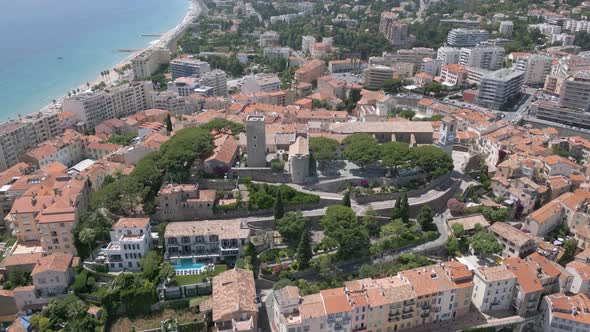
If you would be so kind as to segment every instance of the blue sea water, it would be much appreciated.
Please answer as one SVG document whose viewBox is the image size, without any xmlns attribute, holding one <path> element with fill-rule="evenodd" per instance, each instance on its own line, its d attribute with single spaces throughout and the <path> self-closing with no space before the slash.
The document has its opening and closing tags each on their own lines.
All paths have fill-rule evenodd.
<svg viewBox="0 0 590 332">
<path fill-rule="evenodd" d="M 0 120 L 4 120 L 35 111 L 50 103 L 52 99 L 60 97 L 82 84 L 97 77 L 101 71 L 111 68 L 130 54 L 118 53 L 114 49 L 142 49 L 158 37 L 141 37 L 140 34 L 158 34 L 166 32 L 181 22 L 189 7 L 189 0 L 0 0 Z"/>
</svg>

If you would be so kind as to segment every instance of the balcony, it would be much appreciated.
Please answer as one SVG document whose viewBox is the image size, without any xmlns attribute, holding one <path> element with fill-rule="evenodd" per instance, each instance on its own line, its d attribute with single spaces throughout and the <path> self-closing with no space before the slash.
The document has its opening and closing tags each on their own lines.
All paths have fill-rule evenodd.
<svg viewBox="0 0 590 332">
<path fill-rule="evenodd" d="M 410 313 L 402 315 L 402 319 L 408 319 L 413 317 L 413 314 Z"/>
<path fill-rule="evenodd" d="M 400 317 L 389 317 L 388 320 L 388 322 L 396 322 L 400 321 Z"/>
<path fill-rule="evenodd" d="M 405 307 L 403 310 L 403 312 L 404 314 L 413 312 L 414 310 L 414 308 L 412 307 Z"/>
<path fill-rule="evenodd" d="M 402 313 L 398 310 L 394 311 L 390 311 L 389 313 L 389 317 L 393 317 L 398 316 Z"/>
<path fill-rule="evenodd" d="M 359 331 L 363 331 L 367 330 L 367 327 L 365 326 L 360 326 L 362 327 L 353 328 L 352 331 L 355 332 Z"/>
</svg>

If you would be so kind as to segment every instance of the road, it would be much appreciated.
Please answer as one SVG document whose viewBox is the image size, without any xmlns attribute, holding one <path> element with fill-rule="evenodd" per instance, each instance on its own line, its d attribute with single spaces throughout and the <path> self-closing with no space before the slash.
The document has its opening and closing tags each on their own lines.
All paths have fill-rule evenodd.
<svg viewBox="0 0 590 332">
<path fill-rule="evenodd" d="M 429 2 L 428 4 L 427 0 L 420 0 L 419 3 L 419 8 L 416 14 L 417 16 L 416 20 L 413 22 L 422 22 L 423 18 L 422 18 L 424 14 L 428 8 Z"/>
</svg>

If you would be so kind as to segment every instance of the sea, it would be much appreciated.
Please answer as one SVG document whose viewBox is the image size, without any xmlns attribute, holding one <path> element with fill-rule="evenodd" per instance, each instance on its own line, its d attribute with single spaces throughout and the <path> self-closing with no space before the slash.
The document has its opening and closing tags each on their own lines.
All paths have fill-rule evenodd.
<svg viewBox="0 0 590 332">
<path fill-rule="evenodd" d="M 119 49 L 143 49 L 159 37 L 142 37 L 141 34 L 162 34 L 178 25 L 187 13 L 190 4 L 189 0 L 0 0 L 0 121 L 9 120 L 28 113 L 35 112 L 74 89 L 99 76 L 101 71 L 111 68 L 131 54 L 113 51 Z"/>
</svg>

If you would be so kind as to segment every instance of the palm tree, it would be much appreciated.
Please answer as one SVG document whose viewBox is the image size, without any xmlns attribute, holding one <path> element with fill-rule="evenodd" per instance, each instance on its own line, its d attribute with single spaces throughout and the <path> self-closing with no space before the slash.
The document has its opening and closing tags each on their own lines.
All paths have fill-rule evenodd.
<svg viewBox="0 0 590 332">
<path fill-rule="evenodd" d="M 92 250 L 92 244 L 95 240 L 96 236 L 96 231 L 91 228 L 87 228 L 82 230 L 79 234 L 79 238 L 81 242 L 87 244 L 89 248 L 91 261 L 93 259 Z"/>
</svg>

